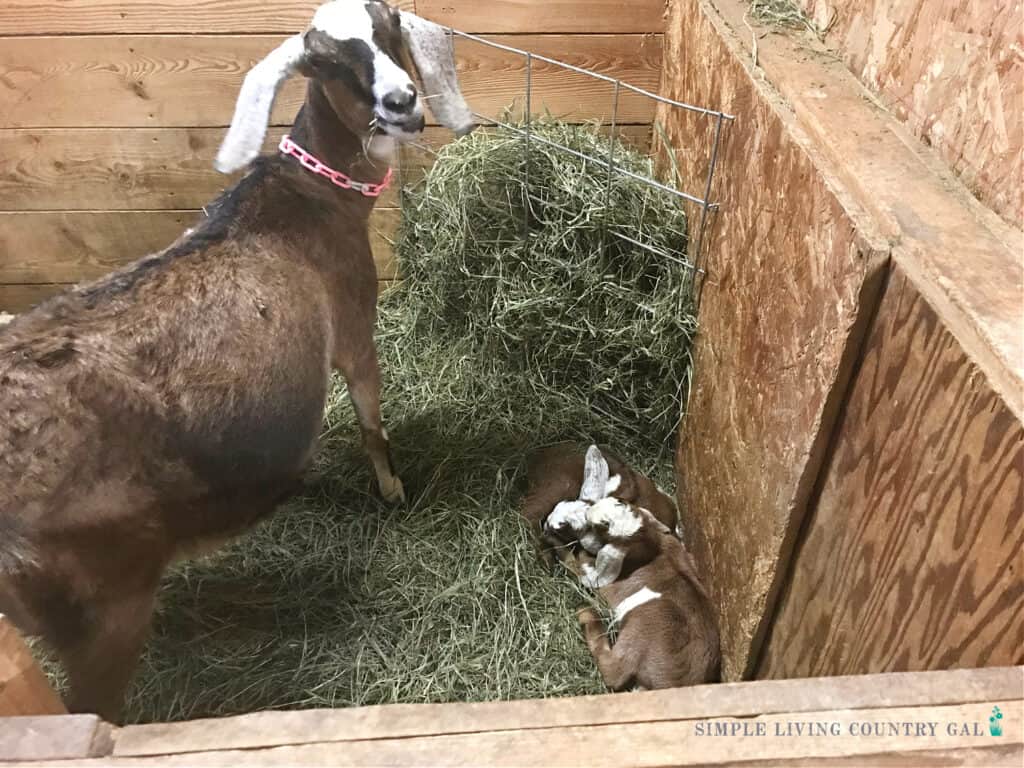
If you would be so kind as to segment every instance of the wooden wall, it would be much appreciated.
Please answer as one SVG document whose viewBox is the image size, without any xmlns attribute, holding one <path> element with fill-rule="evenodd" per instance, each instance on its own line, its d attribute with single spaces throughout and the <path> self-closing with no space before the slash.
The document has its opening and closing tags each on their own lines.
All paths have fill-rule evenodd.
<svg viewBox="0 0 1024 768">
<path fill-rule="evenodd" d="M 1007 663 L 1020 659 L 1024 613 L 1024 576 L 1021 572 L 1024 391 L 1024 246 L 1021 235 L 980 205 L 947 169 L 935 149 L 908 138 L 897 117 L 865 98 L 862 86 L 846 66 L 810 37 L 755 30 L 758 48 L 755 66 L 745 0 L 674 0 L 666 31 L 665 93 L 717 104 L 735 113 L 712 197 L 723 202 L 719 229 L 712 241 L 695 360 L 695 381 L 677 452 L 683 526 L 719 609 L 726 677 L 838 674 Z M 688 171 L 702 129 L 693 117 L 665 115 L 667 133 Z M 882 256 L 883 270 L 869 269 Z"/>
<path fill-rule="evenodd" d="M 836 192 L 834 180 L 821 172 L 815 149 L 787 107 L 735 49 L 728 29 L 703 0 L 673 0 L 666 33 L 663 94 L 693 103 L 713 104 L 738 116 L 727 129 L 711 198 L 721 204 L 721 215 L 706 258 L 707 270 L 694 355 L 694 383 L 678 444 L 679 504 L 686 541 L 718 606 L 725 678 L 736 681 L 747 674 L 786 559 L 807 503 L 848 372 L 850 351 L 859 344 L 886 256 L 886 244 Z M 708 159 L 693 147 L 706 144 L 709 126 L 702 116 L 665 108 L 659 115 L 686 178 L 701 177 Z"/>
<path fill-rule="evenodd" d="M 201 208 L 230 181 L 211 169 L 244 73 L 285 35 L 303 29 L 318 4 L 315 0 L 144 0 L 117 3 L 104 0 L 7 0 L 0 4 L 0 310 L 21 311 L 67 284 L 97 277 L 111 268 L 165 246 L 201 214 Z M 484 4 L 466 0 L 402 0 L 401 6 L 448 25 L 610 75 L 656 90 L 661 66 L 662 0 L 498 0 Z M 525 75 L 522 59 L 471 42 L 459 41 L 457 57 L 465 93 L 473 108 L 490 115 L 523 98 Z M 541 65 L 533 75 L 533 105 L 572 120 L 608 117 L 611 103 L 611 87 Z M 395 277 L 389 242 L 398 219 L 396 194 L 383 197 L 373 221 L 375 251 L 382 279 Z M 301 79 L 287 84 L 276 104 L 266 150 L 270 151 L 293 117 L 303 96 Z M 620 122 L 637 126 L 651 124 L 654 103 L 625 94 L 620 103 Z M 430 128 L 427 143 L 438 144 L 449 137 L 441 128 Z"/>
<path fill-rule="evenodd" d="M 823 474 L 821 491 L 762 657 L 758 677 L 780 678 L 1024 664 L 1024 429 L 902 271 L 896 267 L 886 289 Z"/>
<path fill-rule="evenodd" d="M 934 148 L 982 202 L 1016 227 L 1024 226 L 1021 180 L 1024 174 L 1024 13 L 1018 0 L 797 0 L 819 27 L 828 30 L 826 38 L 853 71 L 918 137 Z"/>
</svg>

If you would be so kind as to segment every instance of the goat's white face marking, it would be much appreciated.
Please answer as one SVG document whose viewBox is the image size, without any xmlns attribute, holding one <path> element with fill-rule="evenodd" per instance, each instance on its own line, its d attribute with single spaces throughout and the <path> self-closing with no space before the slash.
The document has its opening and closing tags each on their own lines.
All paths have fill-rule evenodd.
<svg viewBox="0 0 1024 768">
<path fill-rule="evenodd" d="M 605 486 L 604 495 L 609 496 L 619 489 L 621 482 L 621 475 L 613 475 L 608 480 Z"/>
<path fill-rule="evenodd" d="M 578 534 L 586 530 L 588 504 L 581 501 L 564 501 L 557 504 L 544 523 L 547 528 L 558 529 L 568 526 Z"/>
<path fill-rule="evenodd" d="M 661 593 L 652 590 L 645 586 L 622 601 L 615 607 L 613 621 L 618 624 L 622 622 L 626 615 L 634 609 L 646 603 L 661 597 Z"/>
<path fill-rule="evenodd" d="M 378 121 L 382 129 L 402 140 L 412 140 L 420 131 L 407 131 L 401 126 L 422 119 L 422 105 L 417 101 L 410 111 L 397 111 L 387 107 L 386 98 L 397 93 L 415 96 L 416 89 L 408 73 L 394 61 L 388 53 L 381 49 L 374 38 L 374 19 L 370 12 L 371 3 L 364 0 L 333 0 L 317 8 L 310 26 L 339 42 L 356 40 L 365 43 L 372 57 L 373 84 L 372 89 Z"/>
<path fill-rule="evenodd" d="M 606 527 L 609 536 L 618 538 L 631 536 L 640 530 L 642 526 L 642 520 L 629 506 L 614 498 L 609 497 L 597 501 L 587 512 L 587 522 L 592 525 Z"/>
</svg>

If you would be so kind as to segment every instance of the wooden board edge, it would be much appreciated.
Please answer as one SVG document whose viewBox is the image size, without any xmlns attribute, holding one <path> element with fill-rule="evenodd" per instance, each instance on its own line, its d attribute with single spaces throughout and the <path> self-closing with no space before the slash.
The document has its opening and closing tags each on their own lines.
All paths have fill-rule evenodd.
<svg viewBox="0 0 1024 768">
<path fill-rule="evenodd" d="M 931 706 L 1008 700 L 1024 696 L 1024 666 L 1018 667 L 852 676 L 798 680 L 772 680 L 711 685 L 627 694 L 606 694 L 571 698 L 440 704 L 389 704 L 347 709 L 263 712 L 175 724 L 130 725 L 119 731 L 113 756 L 132 757 L 173 753 L 185 742 L 198 751 L 212 747 L 244 749 L 286 746 L 311 740 L 340 741 L 414 737 L 433 734 L 464 734 L 509 730 L 528 731 L 591 725 L 614 725 L 684 719 L 726 717 L 736 718 L 813 711 Z"/>
</svg>

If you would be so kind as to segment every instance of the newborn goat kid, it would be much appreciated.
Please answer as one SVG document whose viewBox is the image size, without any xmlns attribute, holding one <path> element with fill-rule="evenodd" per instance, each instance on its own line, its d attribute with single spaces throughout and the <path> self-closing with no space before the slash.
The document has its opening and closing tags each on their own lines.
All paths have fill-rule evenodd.
<svg viewBox="0 0 1024 768">
<path fill-rule="evenodd" d="M 613 610 L 619 640 L 611 647 L 602 621 L 594 611 L 586 608 L 580 615 L 588 645 L 607 686 L 616 691 L 635 685 L 650 689 L 696 684 L 719 679 L 719 640 L 713 608 L 696 572 L 693 560 L 673 531 L 677 521 L 676 504 L 649 479 L 608 452 L 591 445 L 583 457 L 574 446 L 563 444 L 539 451 L 531 460 L 528 472 L 529 489 L 522 512 L 532 529 L 541 533 L 547 558 L 557 551 L 586 587 L 597 589 Z M 575 557 L 572 551 L 577 542 L 582 550 Z"/>
<path fill-rule="evenodd" d="M 383 497 L 401 500 L 403 486 L 393 470 L 379 406 L 380 375 L 373 337 L 377 282 L 366 226 L 375 198 L 388 181 L 387 163 L 397 142 L 411 140 L 424 130 L 423 105 L 411 76 L 417 69 L 436 119 L 461 134 L 472 130 L 472 117 L 457 88 L 450 44 L 443 29 L 377 0 L 334 0 L 319 7 L 305 33 L 288 38 L 247 74 L 216 166 L 223 172 L 237 171 L 258 156 L 278 87 L 294 73 L 308 77 L 307 97 L 281 153 L 255 160 L 243 179 L 212 205 L 205 220 L 166 250 L 87 286 L 64 292 L 0 330 L 0 608 L 27 634 L 41 634 L 55 647 L 69 675 L 69 709 L 115 717 L 145 638 L 160 577 L 171 559 L 237 534 L 271 511 L 294 487 L 310 459 L 319 433 L 332 367 L 343 372 Z"/>
<path fill-rule="evenodd" d="M 714 612 L 707 594 L 699 581 L 693 560 L 677 537 L 646 510 L 606 497 L 588 509 L 588 521 L 605 543 L 597 555 L 597 568 L 584 563 L 583 583 L 595 587 L 614 612 L 612 620 L 618 636 L 612 647 L 604 624 L 593 609 L 584 609 L 579 616 L 588 645 L 606 685 L 614 691 L 636 686 L 645 689 L 674 687 L 718 681 L 720 673 L 720 647 Z M 622 568 L 620 579 L 617 564 Z"/>
<path fill-rule="evenodd" d="M 586 512 L 591 504 L 608 496 L 647 508 L 665 525 L 674 529 L 677 523 L 676 504 L 644 475 L 634 470 L 609 451 L 592 445 L 584 456 L 573 443 L 561 443 L 538 451 L 530 459 L 527 472 L 528 488 L 522 512 L 530 527 L 542 540 L 542 556 L 549 565 L 554 565 L 554 554 L 569 555 L 562 560 L 572 568 L 576 564 L 571 551 L 577 543 L 592 554 L 597 554 L 601 544 L 586 524 Z"/>
</svg>

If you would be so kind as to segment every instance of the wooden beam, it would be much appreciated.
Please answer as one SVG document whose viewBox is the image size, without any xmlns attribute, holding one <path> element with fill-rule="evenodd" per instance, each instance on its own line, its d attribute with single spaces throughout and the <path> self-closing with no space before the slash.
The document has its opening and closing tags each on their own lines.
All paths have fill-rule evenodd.
<svg viewBox="0 0 1024 768">
<path fill-rule="evenodd" d="M 329 710 L 256 713 L 234 717 L 197 720 L 185 723 L 130 726 L 120 731 L 114 755 L 124 757 L 154 755 L 189 750 L 196 751 L 264 748 L 312 742 L 333 742 L 408 738 L 442 734 L 494 733 L 500 731 L 522 732 L 545 729 L 628 724 L 673 720 L 739 718 L 788 713 L 796 720 L 809 712 L 839 709 L 851 710 L 981 703 L 1020 697 L 1024 683 L 1024 667 L 926 673 L 875 675 L 805 680 L 787 680 L 701 686 L 619 695 L 602 695 L 557 699 L 427 705 L 404 704 Z"/>
<path fill-rule="evenodd" d="M 1020 723 L 1024 710 L 1020 698 L 1014 700 L 933 707 L 847 709 L 819 711 L 797 719 L 790 712 L 751 719 L 675 719 L 653 722 L 574 727 L 552 725 L 543 729 L 433 735 L 409 738 L 309 743 L 281 747 L 240 750 L 191 751 L 188 740 L 178 740 L 171 753 L 150 757 L 106 757 L 99 761 L 69 761 L 63 765 L 214 766 L 338 765 L 533 766 L 566 765 L 595 766 L 733 765 L 746 763 L 819 762 L 829 760 L 863 763 L 868 756 L 885 765 L 920 765 L 921 751 L 980 754 L 995 758 L 997 765 L 1020 765 L 1024 735 L 1020 727 L 1007 728 L 998 738 L 988 733 L 988 719 L 995 705 L 1003 712 L 1005 723 Z M 794 731 L 795 720 L 805 727 L 809 721 L 824 730 L 813 737 Z M 304 715 L 312 723 L 318 714 L 310 711 Z M 882 727 L 877 736 L 871 729 L 876 722 Z"/>
<path fill-rule="evenodd" d="M 60 698 L 53 689 L 10 619 L 0 613 L 0 724 L 6 718 L 16 716 L 65 714 L 66 710 Z M 4 742 L 0 737 L 0 755 L 6 754 L 2 747 Z"/>
<path fill-rule="evenodd" d="M 493 0 L 483 3 L 478 0 L 417 0 L 417 13 L 427 19 L 471 33 L 642 33 L 661 32 L 664 27 L 664 0 L 635 0 L 628 2 L 621 0 Z"/>
<path fill-rule="evenodd" d="M 194 210 L 169 210 L 165 211 L 97 211 L 0 213 L 0 252 L 8 257 L 0 262 L 0 283 L 71 283 L 95 279 L 110 271 L 168 246 L 187 228 L 195 225 L 203 214 Z M 396 267 L 393 255 L 393 239 L 400 215 L 396 208 L 374 210 L 370 222 L 371 242 L 380 279 L 394 279 Z"/>
<path fill-rule="evenodd" d="M 151 36 L 18 37 L 5 39 L 0 47 L 0 73 L 5 87 L 0 88 L 0 127 L 105 127 L 222 126 L 229 124 L 241 81 L 248 69 L 281 41 L 281 36 Z M 498 35 L 493 39 L 595 71 L 653 90 L 658 88 L 661 63 L 660 36 L 620 35 L 533 35 L 509 37 Z M 463 91 L 472 107 L 483 114 L 494 116 L 513 103 L 523 104 L 525 88 L 525 58 L 461 39 L 456 47 Z M 537 62 L 532 77 L 532 106 L 537 114 L 546 109 L 567 120 L 611 119 L 612 87 L 607 83 Z M 289 125 L 304 97 L 304 81 L 297 77 L 284 86 L 272 113 L 273 124 Z M 649 99 L 625 91 L 619 98 L 619 123 L 650 123 L 655 104 Z"/>
<path fill-rule="evenodd" d="M 212 162 L 226 129 L 221 128 L 73 129 L 0 129 L 0 210 L 195 209 L 202 207 L 238 178 L 217 173 Z M 434 159 L 430 152 L 409 146 L 402 149 L 401 172 L 406 183 L 418 179 Z M 651 126 L 620 126 L 622 141 L 646 153 L 649 147 Z M 454 137 L 448 130 L 429 126 L 417 143 L 436 151 Z M 271 128 L 263 148 L 266 153 L 274 151 L 286 127 Z M 395 207 L 399 201 L 394 186 L 381 197 L 378 207 Z"/>
<path fill-rule="evenodd" d="M 322 0 L 132 0 L 128 2 L 109 0 L 5 0 L 0 6 L 0 36 L 82 34 L 152 34 L 156 33 L 215 34 L 240 33 L 295 33 L 305 28 Z M 391 5 L 412 11 L 415 4 L 414 0 L 389 0 Z"/>
<path fill-rule="evenodd" d="M 10 761 L 20 761 L 50 764 L 54 761 L 106 756 L 112 749 L 111 735 L 113 728 L 95 715 L 72 715 L 52 716 L 12 717 L 0 719 L 0 760 L 5 766 Z"/>
<path fill-rule="evenodd" d="M 293 33 L 305 28 L 319 0 L 206 0 L 199 2 L 184 0 L 134 0 L 130 3 L 95 0 L 6 0 L 0 7 L 0 36 L 80 34 L 166 34 Z M 468 0 L 392 0 L 392 5 L 417 12 L 425 18 L 471 33 L 646 33 L 663 31 L 663 0 L 495 0 L 485 4 Z"/>
</svg>

